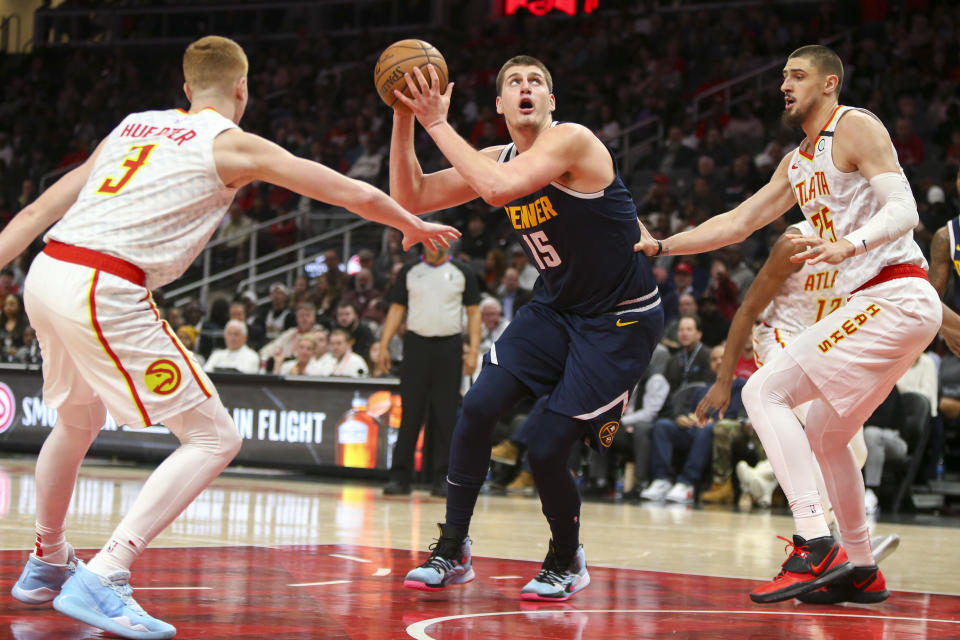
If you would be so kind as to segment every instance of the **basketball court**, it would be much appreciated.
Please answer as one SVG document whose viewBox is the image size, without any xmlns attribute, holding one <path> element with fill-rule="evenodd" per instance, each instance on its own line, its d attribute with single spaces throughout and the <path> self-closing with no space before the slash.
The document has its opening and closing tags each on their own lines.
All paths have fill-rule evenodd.
<svg viewBox="0 0 960 640">
<path fill-rule="evenodd" d="M 228 470 L 163 533 L 134 565 L 133 583 L 138 600 L 151 612 L 179 628 L 177 638 L 230 639 L 351 639 L 662 638 L 960 638 L 960 580 L 956 576 L 956 550 L 960 545 L 960 527 L 878 523 L 873 534 L 898 532 L 902 545 L 883 565 L 892 597 L 878 605 L 816 606 L 792 602 L 756 606 L 746 595 L 761 580 L 769 580 L 785 557 L 784 543 L 775 537 L 792 532 L 792 521 L 786 516 L 669 506 L 584 502 L 582 534 L 592 581 L 589 587 L 565 603 L 531 603 L 520 600 L 519 589 L 538 571 L 550 535 L 536 499 L 523 496 L 481 496 L 471 532 L 477 580 L 435 594 L 402 588 L 404 573 L 424 560 L 444 512 L 443 501 L 420 491 L 409 497 L 383 497 L 378 486 L 320 481 L 277 473 Z M 0 638 L 76 640 L 111 636 L 54 612 L 49 606 L 27 606 L 8 596 L 32 544 L 35 489 L 32 457 L 0 458 Z M 93 461 L 84 465 L 68 518 L 68 537 L 82 559 L 90 559 L 131 504 L 149 469 Z"/>
</svg>

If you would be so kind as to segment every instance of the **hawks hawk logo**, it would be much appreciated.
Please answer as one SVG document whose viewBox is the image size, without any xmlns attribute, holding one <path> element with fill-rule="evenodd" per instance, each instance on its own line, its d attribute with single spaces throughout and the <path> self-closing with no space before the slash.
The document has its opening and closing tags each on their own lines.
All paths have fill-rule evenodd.
<svg viewBox="0 0 960 640">
<path fill-rule="evenodd" d="M 600 444 L 606 448 L 609 448 L 612 444 L 614 437 L 620 426 L 619 421 L 611 421 L 604 424 L 599 431 L 599 438 Z"/>
<path fill-rule="evenodd" d="M 180 370 L 176 364 L 170 360 L 166 359 L 161 359 L 150 364 L 147 368 L 144 375 L 145 383 L 150 390 L 160 395 L 168 395 L 174 392 L 179 387 L 181 380 L 181 374 Z"/>
</svg>

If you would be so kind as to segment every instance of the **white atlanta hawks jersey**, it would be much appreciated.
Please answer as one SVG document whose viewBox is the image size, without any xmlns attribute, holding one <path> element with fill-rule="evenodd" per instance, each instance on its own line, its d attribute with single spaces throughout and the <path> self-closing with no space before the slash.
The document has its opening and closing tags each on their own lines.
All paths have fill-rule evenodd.
<svg viewBox="0 0 960 640">
<path fill-rule="evenodd" d="M 841 265 L 833 265 L 826 263 L 811 265 L 804 263 L 801 269 L 787 278 L 778 293 L 760 316 L 760 320 L 774 328 L 787 330 L 791 333 L 799 333 L 842 305 L 849 291 L 843 291 L 836 286 Z M 807 220 L 790 226 L 797 229 L 800 235 L 816 235 L 817 233 Z"/>
<path fill-rule="evenodd" d="M 833 164 L 832 151 L 834 131 L 838 122 L 852 107 L 838 105 L 827 124 L 806 151 L 798 147 L 793 153 L 788 170 L 789 179 L 802 212 L 819 237 L 835 242 L 865 224 L 880 208 L 870 183 L 858 171 L 842 172 Z M 927 263 L 910 233 L 844 261 L 835 286 L 840 291 L 851 292 L 878 274 L 887 265 L 910 264 L 926 269 Z M 900 172 L 908 193 L 910 188 L 901 168 Z"/>
<path fill-rule="evenodd" d="M 217 173 L 213 153 L 213 141 L 218 134 L 237 125 L 210 108 L 192 115 L 180 109 L 131 113 L 108 135 L 89 177 L 74 204 L 44 238 L 94 250 L 121 258 L 141 268 L 146 273 L 146 287 L 155 288 L 171 282 L 182 274 L 200 252 L 216 229 L 237 190 L 224 186 Z"/>
</svg>

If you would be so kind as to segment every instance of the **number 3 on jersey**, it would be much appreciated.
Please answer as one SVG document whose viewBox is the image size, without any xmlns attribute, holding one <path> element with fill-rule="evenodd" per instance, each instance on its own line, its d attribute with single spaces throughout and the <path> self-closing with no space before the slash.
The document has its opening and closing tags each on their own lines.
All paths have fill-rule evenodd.
<svg viewBox="0 0 960 640">
<path fill-rule="evenodd" d="M 522 236 L 530 249 L 540 270 L 555 267 L 561 264 L 561 259 L 554 247 L 550 245 L 549 240 L 545 232 L 541 230 Z"/>
<path fill-rule="evenodd" d="M 137 171 L 145 165 L 150 155 L 156 147 L 156 143 L 147 145 L 135 145 L 130 147 L 129 151 L 135 151 L 140 150 L 136 154 L 125 157 L 124 161 L 121 166 L 127 170 L 119 180 L 112 177 L 107 177 L 96 191 L 96 193 L 106 195 L 115 195 L 124 188 Z"/>
</svg>

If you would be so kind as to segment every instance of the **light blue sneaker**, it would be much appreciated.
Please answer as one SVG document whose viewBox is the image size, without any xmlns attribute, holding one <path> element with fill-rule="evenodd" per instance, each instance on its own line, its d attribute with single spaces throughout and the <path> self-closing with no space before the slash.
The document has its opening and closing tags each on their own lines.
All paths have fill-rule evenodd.
<svg viewBox="0 0 960 640">
<path fill-rule="evenodd" d="M 564 601 L 590 584 L 590 577 L 586 568 L 585 554 L 581 544 L 573 558 L 566 566 L 562 566 L 557 556 L 552 539 L 549 544 L 549 550 L 538 575 L 524 586 L 521 591 L 521 598 L 525 600 L 556 601 Z"/>
<path fill-rule="evenodd" d="M 439 525 L 441 533 L 440 538 L 430 547 L 432 552 L 428 560 L 418 567 L 408 572 L 403 583 L 403 587 L 427 591 L 439 591 L 450 585 L 462 584 L 472 581 L 475 577 L 475 573 L 472 568 L 471 539 L 467 536 L 462 540 L 444 536 L 444 525 Z"/>
<path fill-rule="evenodd" d="M 90 571 L 82 562 L 78 561 L 75 574 L 64 584 L 60 594 L 53 601 L 53 608 L 66 615 L 98 628 L 131 640 L 161 640 L 175 637 L 176 628 L 147 614 L 132 596 L 133 589 L 129 584 L 130 572 L 118 571 L 105 578 Z"/>
<path fill-rule="evenodd" d="M 73 548 L 67 544 L 67 562 L 63 564 L 52 564 L 44 561 L 31 553 L 19 578 L 11 590 L 13 597 L 22 602 L 29 604 L 44 604 L 54 599 L 60 592 L 63 585 L 75 572 L 76 564 Z"/>
</svg>

